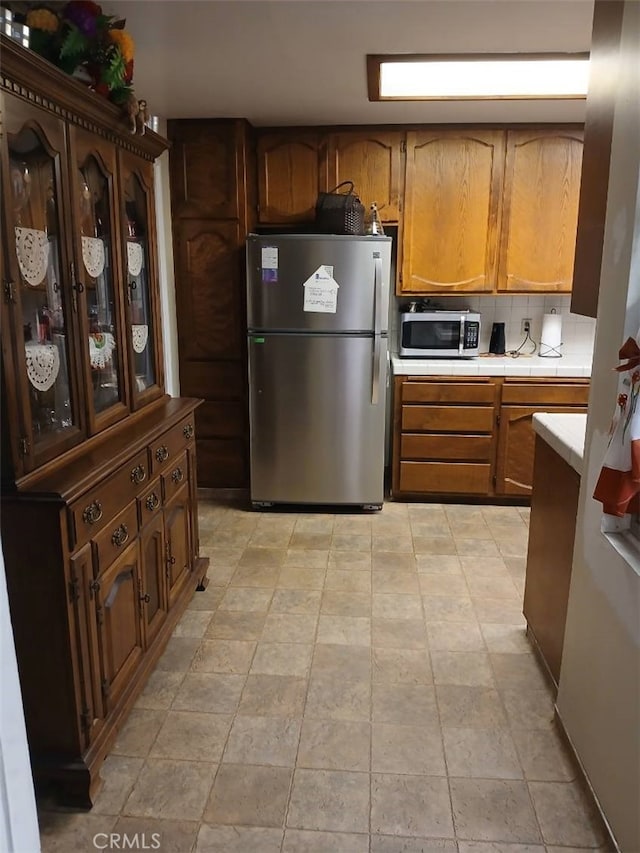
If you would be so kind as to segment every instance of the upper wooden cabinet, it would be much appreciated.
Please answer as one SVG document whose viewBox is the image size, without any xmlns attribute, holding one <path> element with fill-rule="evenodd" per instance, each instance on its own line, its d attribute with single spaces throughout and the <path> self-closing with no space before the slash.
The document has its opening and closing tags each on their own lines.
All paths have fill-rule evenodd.
<svg viewBox="0 0 640 853">
<path fill-rule="evenodd" d="M 403 223 L 401 293 L 425 293 L 490 292 L 494 289 L 497 257 L 497 236 L 501 205 L 501 186 L 504 158 L 505 136 L 503 131 L 443 130 L 408 132 L 407 139 L 405 206 Z"/>
<path fill-rule="evenodd" d="M 503 225 L 501 230 L 498 287 L 499 291 L 527 292 L 531 291 L 570 292 L 572 284 L 583 146 L 582 131 L 551 130 L 535 131 L 508 131 L 504 191 Z"/>
<path fill-rule="evenodd" d="M 313 221 L 318 192 L 325 184 L 321 183 L 319 159 L 320 134 L 311 132 L 263 134 L 258 141 L 258 214 L 260 223 L 280 224 Z"/>
<path fill-rule="evenodd" d="M 383 222 L 398 222 L 400 210 L 402 171 L 401 162 L 404 133 L 400 131 L 382 131 L 352 132 L 343 132 L 328 135 L 326 177 L 327 189 L 331 189 L 344 181 L 353 181 L 356 192 L 367 209 L 375 202 Z"/>
</svg>

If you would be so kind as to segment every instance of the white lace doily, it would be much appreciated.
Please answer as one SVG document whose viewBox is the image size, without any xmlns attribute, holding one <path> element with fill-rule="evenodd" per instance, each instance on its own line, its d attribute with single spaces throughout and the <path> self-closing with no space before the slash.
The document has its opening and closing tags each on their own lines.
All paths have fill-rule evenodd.
<svg viewBox="0 0 640 853">
<path fill-rule="evenodd" d="M 82 255 L 85 268 L 91 277 L 96 278 L 102 274 L 105 266 L 105 247 L 102 239 L 95 237 L 88 237 L 82 236 Z"/>
<path fill-rule="evenodd" d="M 143 352 L 147 344 L 148 336 L 148 325 L 144 324 L 132 325 L 132 342 L 134 351 L 139 354 Z"/>
<path fill-rule="evenodd" d="M 21 274 L 30 286 L 37 286 L 44 280 L 47 271 L 49 252 L 49 245 L 46 232 L 39 230 L 15 226 L 15 232 L 17 257 Z"/>
<path fill-rule="evenodd" d="M 26 365 L 28 377 L 33 387 L 40 391 L 48 391 L 56 381 L 60 366 L 60 359 L 57 346 L 50 344 L 44 344 L 26 343 L 25 347 Z"/>
<path fill-rule="evenodd" d="M 110 333 L 106 332 L 104 333 L 93 333 L 89 335 L 89 350 L 91 367 L 95 369 L 104 369 L 111 360 L 113 352 L 116 347 L 116 342 L 114 336 Z"/>
<path fill-rule="evenodd" d="M 127 244 L 127 260 L 128 270 L 131 276 L 136 277 L 140 274 L 143 266 L 143 248 L 141 244 L 136 242 L 128 241 Z"/>
</svg>

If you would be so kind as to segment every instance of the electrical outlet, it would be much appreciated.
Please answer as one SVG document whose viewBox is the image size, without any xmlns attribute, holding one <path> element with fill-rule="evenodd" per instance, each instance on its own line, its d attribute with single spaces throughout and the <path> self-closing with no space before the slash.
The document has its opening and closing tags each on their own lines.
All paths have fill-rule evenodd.
<svg viewBox="0 0 640 853">
<path fill-rule="evenodd" d="M 529 318 L 523 318 L 522 321 L 522 328 L 521 330 L 523 334 L 531 333 L 530 332 L 531 328 L 531 319 Z"/>
</svg>

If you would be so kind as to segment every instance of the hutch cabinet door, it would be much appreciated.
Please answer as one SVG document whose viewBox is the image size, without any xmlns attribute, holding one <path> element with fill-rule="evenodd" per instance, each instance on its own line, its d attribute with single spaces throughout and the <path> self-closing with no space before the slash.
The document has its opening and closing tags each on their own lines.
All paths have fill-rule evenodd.
<svg viewBox="0 0 640 853">
<path fill-rule="evenodd" d="M 403 262 L 400 293 L 422 293 L 491 292 L 495 286 L 497 254 L 497 240 L 501 203 L 501 185 L 504 163 L 505 133 L 501 131 L 446 130 L 411 132 L 407 134 L 405 205 L 402 244 Z"/>
<path fill-rule="evenodd" d="M 123 289 L 118 212 L 116 149 L 112 144 L 73 125 L 70 129 L 71 157 L 71 183 L 73 194 L 73 238 L 75 242 L 75 278 L 82 295 L 79 301 L 82 340 L 87 341 L 84 361 L 89 419 L 89 432 L 93 434 L 128 415 L 128 385 L 126 379 L 126 357 L 124 307 L 122 299 Z"/>
<path fill-rule="evenodd" d="M 315 217 L 315 206 L 320 185 L 319 155 L 320 139 L 319 133 L 263 134 L 258 142 L 258 164 L 259 222 L 278 224 L 313 221 Z"/>
<path fill-rule="evenodd" d="M 141 614 L 142 602 L 140 596 L 139 571 L 139 544 L 136 539 L 127 549 L 92 585 L 95 596 L 95 616 L 97 623 L 102 680 L 101 687 L 106 707 L 109 711 L 115 706 L 123 690 L 131 681 L 143 651 Z"/>
<path fill-rule="evenodd" d="M 162 395 L 164 386 L 161 344 L 161 327 L 157 269 L 157 249 L 155 235 L 153 164 L 130 153 L 119 150 L 119 192 L 123 225 L 122 244 L 122 264 L 126 285 L 128 308 L 128 333 L 130 376 L 132 387 L 133 408 L 137 409 Z"/>
<path fill-rule="evenodd" d="M 78 353 L 74 348 L 77 325 L 77 286 L 73 277 L 69 248 L 65 236 L 68 232 L 68 174 L 63 121 L 4 93 L 2 157 L 4 243 L 6 247 L 6 282 L 3 306 L 3 352 L 9 364 L 13 363 L 19 384 L 6 398 L 9 411 L 16 476 L 57 456 L 83 439 L 85 430 L 83 406 L 80 390 Z M 13 352 L 8 352 L 12 340 Z"/>
<path fill-rule="evenodd" d="M 373 132 L 350 132 L 330 134 L 328 143 L 327 190 L 331 189 L 344 181 L 353 181 L 356 192 L 367 211 L 372 203 L 376 202 L 382 222 L 397 222 L 399 218 L 401 181 L 401 149 L 404 133 L 399 131 Z"/>
<path fill-rule="evenodd" d="M 189 489 L 186 483 L 172 498 L 164 510 L 165 524 L 165 544 L 166 574 L 170 609 L 173 605 L 189 575 L 192 563 L 190 537 L 190 512 Z"/>
<path fill-rule="evenodd" d="M 161 511 L 155 518 L 144 530 L 141 536 L 141 576 L 140 581 L 145 649 L 149 647 L 155 638 L 167 615 L 167 600 L 165 578 L 165 560 L 164 527 Z"/>
<path fill-rule="evenodd" d="M 555 131 L 507 131 L 507 143 L 503 222 L 500 250 L 498 291 L 526 291 L 571 292 L 576 239 L 583 142 L 582 131 Z"/>
</svg>

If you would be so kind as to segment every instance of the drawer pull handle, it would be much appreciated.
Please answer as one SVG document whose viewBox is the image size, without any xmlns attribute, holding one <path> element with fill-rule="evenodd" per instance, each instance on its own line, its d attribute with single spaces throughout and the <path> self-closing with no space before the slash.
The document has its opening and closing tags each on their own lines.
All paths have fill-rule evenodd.
<svg viewBox="0 0 640 853">
<path fill-rule="evenodd" d="M 87 524 L 94 524 L 102 518 L 102 505 L 97 499 L 85 508 L 82 515 L 83 521 Z"/>
<path fill-rule="evenodd" d="M 161 446 L 156 450 L 155 454 L 157 461 L 161 463 L 166 461 L 169 456 L 169 452 L 166 446 Z"/>
<path fill-rule="evenodd" d="M 194 431 L 193 425 L 189 423 L 183 428 L 183 433 L 184 437 L 188 440 L 192 438 L 193 437 Z"/>
<path fill-rule="evenodd" d="M 149 511 L 153 511 L 160 505 L 160 501 L 156 493 L 152 492 L 147 498 L 145 502 L 146 507 Z"/>
<path fill-rule="evenodd" d="M 140 600 L 145 603 L 150 603 L 150 596 L 148 593 L 144 593 L 146 594 L 140 596 Z"/>
<path fill-rule="evenodd" d="M 172 471 L 171 476 L 172 481 L 176 484 L 180 482 L 184 479 L 184 475 L 182 469 L 178 467 Z"/>
<path fill-rule="evenodd" d="M 138 465 L 132 469 L 131 474 L 131 481 L 135 484 L 141 484 L 146 478 L 146 473 L 144 468 L 142 465 Z"/>
<path fill-rule="evenodd" d="M 113 533 L 111 538 L 112 544 L 116 547 L 121 547 L 128 540 L 129 536 L 128 528 L 125 524 L 121 524 Z"/>
</svg>

